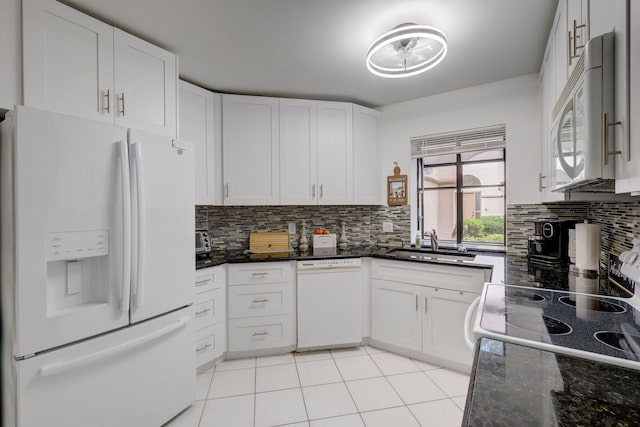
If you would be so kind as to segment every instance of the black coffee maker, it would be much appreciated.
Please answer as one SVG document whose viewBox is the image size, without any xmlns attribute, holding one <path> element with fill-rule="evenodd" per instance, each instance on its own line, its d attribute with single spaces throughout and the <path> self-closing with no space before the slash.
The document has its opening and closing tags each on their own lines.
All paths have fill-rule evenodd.
<svg viewBox="0 0 640 427">
<path fill-rule="evenodd" d="M 534 234 L 528 237 L 528 260 L 533 261 L 552 263 L 559 262 L 569 262 L 568 250 L 569 244 L 569 229 L 575 228 L 575 221 L 541 221 L 534 223 Z"/>
</svg>

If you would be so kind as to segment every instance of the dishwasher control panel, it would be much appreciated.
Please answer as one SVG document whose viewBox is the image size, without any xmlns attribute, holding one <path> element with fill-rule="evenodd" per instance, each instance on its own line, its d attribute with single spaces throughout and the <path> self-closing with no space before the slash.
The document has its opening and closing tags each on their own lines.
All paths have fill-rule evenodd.
<svg viewBox="0 0 640 427">
<path fill-rule="evenodd" d="M 341 258 L 339 259 L 323 259 L 303 261 L 298 261 L 297 266 L 298 271 L 302 270 L 317 269 L 351 268 L 357 268 L 361 267 L 361 258 Z"/>
</svg>

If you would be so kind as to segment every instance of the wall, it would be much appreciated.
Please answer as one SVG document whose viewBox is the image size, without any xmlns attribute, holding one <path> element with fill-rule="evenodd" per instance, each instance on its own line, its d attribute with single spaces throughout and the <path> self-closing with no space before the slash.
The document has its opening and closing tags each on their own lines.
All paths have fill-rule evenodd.
<svg viewBox="0 0 640 427">
<path fill-rule="evenodd" d="M 325 228 L 339 235 L 341 221 L 345 220 L 347 240 L 351 246 L 362 246 L 377 245 L 387 247 L 397 247 L 408 243 L 410 237 L 409 228 L 409 206 L 390 207 L 386 206 L 246 206 L 234 207 L 212 206 L 196 206 L 196 228 L 205 228 L 209 230 L 214 248 L 221 249 L 248 249 L 250 232 L 277 232 L 288 231 L 288 222 L 296 222 L 297 234 L 291 237 L 292 246 L 297 247 L 303 220 L 307 225 L 308 238 L 311 242 L 310 234 L 317 228 Z M 390 233 L 382 233 L 382 225 L 383 221 L 392 221 L 394 232 Z"/>
<path fill-rule="evenodd" d="M 411 171 L 412 162 L 410 158 L 410 138 L 415 136 L 468 129 L 505 123 L 507 132 L 507 204 L 534 203 L 540 202 L 539 198 L 537 178 L 539 170 L 540 148 L 539 91 L 538 74 L 531 74 L 515 78 L 441 94 L 392 105 L 381 108 L 381 170 L 383 176 L 392 175 L 393 161 L 398 161 L 404 174 Z M 415 196 L 411 187 L 410 194 Z"/>
<path fill-rule="evenodd" d="M 2 54 L 2 59 L 0 62 L 0 110 L 7 109 L 13 109 L 15 104 L 22 104 L 22 60 L 21 13 L 21 0 L 2 0 L 2 6 L 0 9 L 0 51 Z"/>
<path fill-rule="evenodd" d="M 559 203 L 541 205 L 533 204 L 509 205 L 507 209 L 507 253 L 511 256 L 526 256 L 528 236 L 533 233 L 533 222 L 541 220 L 574 220 L 581 221 L 586 219 L 593 223 L 601 224 L 601 267 L 607 266 L 607 258 L 610 251 L 617 254 L 632 247 L 633 239 L 640 238 L 640 201 L 616 202 L 597 201 L 597 202 Z"/>
</svg>

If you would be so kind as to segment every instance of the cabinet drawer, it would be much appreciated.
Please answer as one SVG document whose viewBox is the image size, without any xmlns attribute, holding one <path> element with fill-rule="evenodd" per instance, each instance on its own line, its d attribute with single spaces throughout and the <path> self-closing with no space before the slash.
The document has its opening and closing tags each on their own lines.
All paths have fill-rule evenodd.
<svg viewBox="0 0 640 427">
<path fill-rule="evenodd" d="M 229 288 L 229 318 L 237 318 L 261 316 L 289 314 L 293 312 L 293 285 L 289 283 L 283 283 L 281 284 L 249 285 L 233 286 Z"/>
<path fill-rule="evenodd" d="M 275 316 L 254 318 L 238 319 L 229 320 L 229 351 L 239 351 L 252 350 L 290 346 L 295 344 L 295 339 L 294 320 L 293 315 L 286 315 L 282 316 Z"/>
<path fill-rule="evenodd" d="M 292 280 L 292 268 L 290 262 L 267 262 L 256 265 L 257 263 L 229 265 L 228 280 L 229 285 L 257 284 L 264 283 L 273 283 L 286 282 Z"/>
<path fill-rule="evenodd" d="M 212 291 L 197 294 L 195 298 L 195 329 L 198 330 L 202 328 L 219 322 L 225 320 L 225 299 L 224 288 L 219 288 Z"/>
<path fill-rule="evenodd" d="M 195 352 L 196 350 L 196 365 L 200 366 L 215 359 L 223 354 L 226 350 L 226 331 L 224 323 L 220 323 L 201 330 L 195 333 L 196 339 Z"/>
<path fill-rule="evenodd" d="M 443 265 L 432 263 L 420 263 L 408 261 L 376 261 L 372 265 L 372 278 L 419 285 L 470 292 L 480 293 L 483 288 L 484 282 L 489 280 L 485 276 L 486 269 L 469 267 Z"/>
<path fill-rule="evenodd" d="M 213 290 L 224 286 L 226 281 L 224 266 L 220 266 L 214 267 L 196 271 L 195 280 L 195 293 L 197 294 Z"/>
</svg>

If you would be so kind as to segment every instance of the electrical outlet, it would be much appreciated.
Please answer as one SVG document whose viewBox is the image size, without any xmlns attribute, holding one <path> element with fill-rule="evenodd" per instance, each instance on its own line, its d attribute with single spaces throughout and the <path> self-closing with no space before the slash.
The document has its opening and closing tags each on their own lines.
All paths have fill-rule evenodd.
<svg viewBox="0 0 640 427">
<path fill-rule="evenodd" d="M 290 235 L 295 235 L 296 233 L 296 223 L 294 222 L 289 222 L 288 225 L 288 231 Z"/>
<path fill-rule="evenodd" d="M 385 221 L 382 225 L 382 231 L 385 232 L 393 232 L 393 222 L 389 221 Z"/>
</svg>

